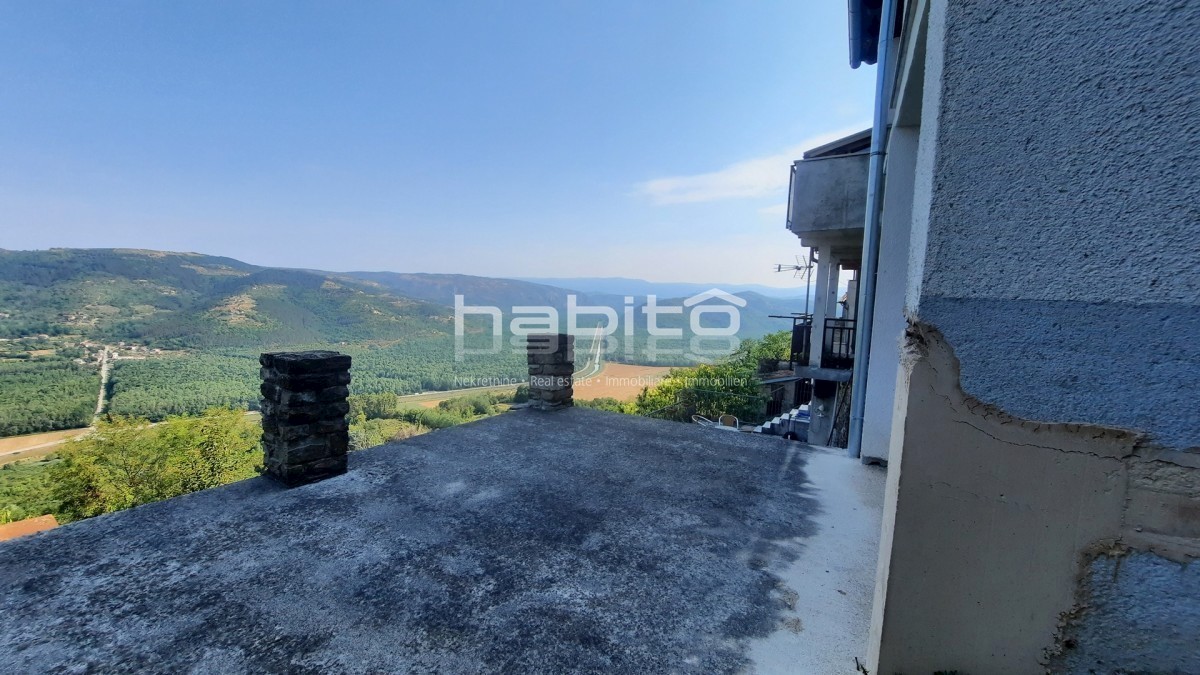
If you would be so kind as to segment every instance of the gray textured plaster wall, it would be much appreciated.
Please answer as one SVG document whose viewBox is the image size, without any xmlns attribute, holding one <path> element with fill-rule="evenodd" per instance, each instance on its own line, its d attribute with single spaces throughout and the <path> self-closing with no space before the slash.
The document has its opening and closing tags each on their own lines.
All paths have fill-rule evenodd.
<svg viewBox="0 0 1200 675">
<path fill-rule="evenodd" d="M 942 331 L 961 358 L 965 391 L 1019 416 L 1039 420 L 1094 423 L 1147 432 L 1153 441 L 1176 450 L 1200 447 L 1200 348 L 1200 98 L 1200 3 L 1161 2 L 1055 3 L 1028 0 L 1006 3 L 971 1 L 948 3 L 936 155 L 927 231 L 913 239 L 926 242 L 918 317 Z"/>
<path fill-rule="evenodd" d="M 1147 553 L 1133 553 L 1126 556 L 1101 556 L 1092 562 L 1087 571 L 1087 607 L 1071 620 L 1062 640 L 1060 654 L 1050 662 L 1052 672 L 1076 673 L 1123 672 L 1200 673 L 1200 648 L 1195 627 L 1200 625 L 1200 605 L 1194 601 L 1200 596 L 1200 564 L 1179 564 Z"/>
<path fill-rule="evenodd" d="M 903 438 L 890 469 L 880 590 L 872 634 L 879 637 L 874 672 L 925 672 L 940 668 L 974 672 L 1028 672 L 1054 643 L 1051 627 L 1060 613 L 1071 612 L 1077 574 L 1082 574 L 1088 600 L 1073 610 L 1053 672 L 1198 672 L 1196 638 L 1200 633 L 1200 584 L 1196 582 L 1197 528 L 1196 456 L 1171 451 L 1200 451 L 1200 106 L 1200 2 L 1047 3 L 1039 1 L 928 0 L 928 39 L 913 213 L 906 309 L 917 331 L 910 341 Z M 1147 550 L 1081 567 L 1083 551 L 1112 540 Z M 1160 452 L 1122 434 L 1119 447 L 1104 444 L 1112 434 L 1087 424 L 1135 431 L 1168 451 Z M 1184 567 L 1150 551 L 1193 561 Z"/>
</svg>

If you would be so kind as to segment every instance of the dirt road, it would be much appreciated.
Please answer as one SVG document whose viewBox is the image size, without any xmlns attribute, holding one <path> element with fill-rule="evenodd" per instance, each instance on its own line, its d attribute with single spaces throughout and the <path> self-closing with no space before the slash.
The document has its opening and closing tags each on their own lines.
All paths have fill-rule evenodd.
<svg viewBox="0 0 1200 675">
<path fill-rule="evenodd" d="M 106 346 L 101 354 L 100 365 L 100 381 L 96 407 L 94 413 L 94 420 L 103 413 L 106 406 L 107 388 L 111 367 L 111 362 L 109 350 Z"/>
</svg>

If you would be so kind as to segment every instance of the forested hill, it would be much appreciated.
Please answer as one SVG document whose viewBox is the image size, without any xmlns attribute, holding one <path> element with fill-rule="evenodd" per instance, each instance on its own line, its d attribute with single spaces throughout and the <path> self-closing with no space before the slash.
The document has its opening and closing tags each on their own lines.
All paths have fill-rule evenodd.
<svg viewBox="0 0 1200 675">
<path fill-rule="evenodd" d="M 571 289 L 522 281 L 460 274 L 437 274 L 382 272 L 350 272 L 343 276 L 363 282 L 377 284 L 382 288 L 403 296 L 449 306 L 453 306 L 455 294 L 462 294 L 466 305 L 490 305 L 508 309 L 516 305 L 564 307 L 567 294 L 577 294 L 580 303 L 622 303 L 621 296 L 597 296 L 585 295 Z"/>
<path fill-rule="evenodd" d="M 454 294 L 463 293 L 467 305 L 493 305 L 508 310 L 515 305 L 550 306 L 564 312 L 569 289 L 521 281 L 465 275 L 376 272 L 345 273 L 260 267 L 229 258 L 196 254 L 127 249 L 53 249 L 46 251 L 0 251 L 0 338 L 42 334 L 76 334 L 107 342 L 125 340 L 166 348 L 250 347 L 426 338 L 447 339 L 452 335 Z M 756 337 L 788 326 L 767 316 L 801 310 L 803 300 L 772 298 L 745 291 L 737 294 L 748 303 L 741 311 L 742 337 Z M 579 305 L 603 305 L 622 313 L 624 295 L 584 293 L 577 296 Z M 662 305 L 680 305 L 684 299 L 660 297 Z M 645 330 L 643 314 L 636 312 L 637 331 Z M 634 296 L 636 307 L 646 298 Z"/>
<path fill-rule="evenodd" d="M 373 283 L 398 294 L 439 304 L 453 305 L 455 294 L 463 294 L 466 305 L 493 305 L 507 310 L 515 306 L 549 306 L 565 313 L 567 294 L 574 294 L 579 306 L 603 306 L 615 309 L 622 317 L 625 297 L 633 297 L 633 306 L 642 307 L 648 294 L 656 294 L 660 305 L 682 306 L 687 296 L 677 294 L 684 288 L 693 296 L 712 287 L 700 284 L 659 284 L 639 281 L 617 293 L 583 292 L 564 286 L 553 286 L 526 281 L 453 274 L 413 274 L 386 272 L 352 272 L 344 275 L 360 282 Z M 740 311 L 743 337 L 759 337 L 767 333 L 789 328 L 790 324 L 770 316 L 802 311 L 804 307 L 803 289 L 798 290 L 797 297 L 775 297 L 744 289 L 734 292 L 747 303 Z M 681 322 L 665 316 L 659 323 L 665 327 L 678 327 Z M 640 332 L 645 328 L 644 316 L 639 311 L 634 318 Z"/>
<path fill-rule="evenodd" d="M 478 381 L 516 381 L 527 374 L 526 356 L 519 348 L 492 352 L 492 327 L 487 316 L 468 319 L 463 345 L 474 353 L 458 359 L 454 331 L 453 294 L 462 293 L 469 305 L 496 305 L 508 312 L 513 305 L 550 306 L 560 311 L 560 325 L 565 327 L 567 289 L 524 282 L 464 275 L 359 274 L 262 267 L 216 256 L 126 249 L 57 249 L 45 251 L 0 251 L 0 436 L 88 425 L 98 404 L 102 372 L 108 372 L 100 402 L 108 412 L 160 419 L 170 415 L 198 413 L 212 406 L 254 407 L 258 398 L 258 353 L 269 349 L 331 347 L 355 358 L 354 393 L 406 393 L 467 387 Z M 635 312 L 635 335 L 605 355 L 606 360 L 669 366 L 693 365 L 683 348 L 691 349 L 690 317 L 680 313 L 661 317 L 658 326 L 683 328 L 677 343 L 650 343 L 644 313 Z M 800 310 L 802 303 L 742 293 L 739 338 L 755 337 L 788 327 L 788 322 L 766 316 Z M 578 298 L 579 304 L 608 306 L 624 321 L 625 295 L 586 294 Z M 580 316 L 576 325 L 586 333 L 602 319 L 594 314 Z M 660 304 L 680 308 L 684 298 L 660 298 Z M 716 313 L 706 327 L 722 327 L 723 314 Z"/>
<path fill-rule="evenodd" d="M 257 267 L 229 258 L 195 254 L 123 249 L 54 249 L 47 251 L 0 251 L 0 338 L 42 333 L 73 333 L 100 340 L 132 340 L 163 347 L 251 346 L 386 339 L 415 335 L 450 334 L 451 312 L 444 306 L 399 296 L 375 286 L 320 272 Z"/>
</svg>

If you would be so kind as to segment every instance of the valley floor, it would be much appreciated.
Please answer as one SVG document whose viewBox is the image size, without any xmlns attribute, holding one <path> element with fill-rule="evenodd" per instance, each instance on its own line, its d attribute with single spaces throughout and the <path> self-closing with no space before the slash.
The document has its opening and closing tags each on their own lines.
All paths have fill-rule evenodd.
<svg viewBox="0 0 1200 675">
<path fill-rule="evenodd" d="M 672 368 L 614 363 L 604 363 L 601 372 L 575 382 L 575 398 L 585 400 L 610 397 L 622 401 L 633 400 L 644 387 L 657 385 Z M 80 428 L 0 438 L 0 465 L 20 460 L 39 458 L 54 452 L 64 442 L 86 433 L 90 428 Z M 496 392 L 512 390 L 511 386 L 475 388 L 431 392 L 401 397 L 401 402 L 416 403 L 425 408 L 436 408 L 439 402 L 473 392 L 492 391 Z"/>
<path fill-rule="evenodd" d="M 574 385 L 575 399 L 582 400 L 611 397 L 621 401 L 633 400 L 646 387 L 656 386 L 670 371 L 671 367 L 635 365 L 616 363 L 605 363 L 599 373 L 576 381 Z"/>
<path fill-rule="evenodd" d="M 90 427 L 76 429 L 62 430 L 2 438 L 0 438 L 0 465 L 20 460 L 39 458 L 54 452 L 58 446 L 66 441 L 82 435 L 89 431 Z"/>
</svg>

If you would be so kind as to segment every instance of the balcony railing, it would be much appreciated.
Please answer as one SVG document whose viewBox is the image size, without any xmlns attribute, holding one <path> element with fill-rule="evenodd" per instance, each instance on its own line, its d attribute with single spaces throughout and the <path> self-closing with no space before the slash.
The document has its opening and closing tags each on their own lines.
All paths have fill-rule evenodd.
<svg viewBox="0 0 1200 675">
<path fill-rule="evenodd" d="M 773 398 L 767 401 L 766 410 L 766 418 L 769 419 L 781 415 L 784 409 L 784 398 Z"/>
<path fill-rule="evenodd" d="M 795 314 L 790 316 L 778 315 L 769 315 L 773 318 L 791 319 L 793 323 L 791 339 L 790 360 L 793 364 L 808 364 L 811 347 L 812 317 L 806 314 Z"/>
<path fill-rule="evenodd" d="M 851 369 L 853 365 L 855 342 L 856 323 L 854 319 L 840 318 L 829 318 L 824 321 L 822 340 L 820 367 L 832 369 Z M 771 317 L 789 319 L 793 321 L 790 359 L 793 365 L 808 365 L 812 346 L 812 315 L 796 314 L 791 316 L 771 315 Z"/>
<path fill-rule="evenodd" d="M 822 368 L 839 369 L 849 369 L 853 367 L 855 340 L 856 323 L 854 319 L 844 319 L 828 318 L 825 320 L 822 344 L 821 364 Z"/>
</svg>

